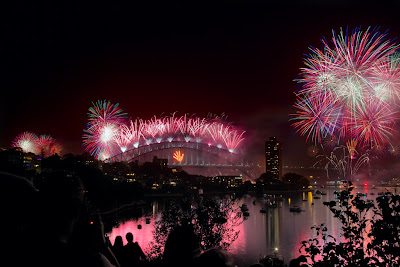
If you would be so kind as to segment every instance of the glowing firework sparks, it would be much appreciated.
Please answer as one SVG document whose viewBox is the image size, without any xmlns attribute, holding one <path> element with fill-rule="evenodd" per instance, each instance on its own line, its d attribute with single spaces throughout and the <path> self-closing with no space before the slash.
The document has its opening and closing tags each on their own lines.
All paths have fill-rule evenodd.
<svg viewBox="0 0 400 267">
<path fill-rule="evenodd" d="M 185 115 L 181 117 L 176 117 L 174 112 L 171 116 L 158 118 L 155 116 L 149 120 L 138 119 L 131 121 L 129 126 L 124 124 L 125 113 L 116 105 L 112 105 L 107 101 L 98 101 L 93 107 L 89 108 L 89 117 L 86 129 L 84 129 L 83 140 L 83 145 L 86 151 L 93 155 L 100 160 L 117 155 L 131 149 L 154 144 L 166 142 L 181 141 L 203 143 L 216 146 L 222 149 L 226 149 L 233 153 L 240 143 L 244 140 L 243 136 L 245 132 L 237 129 L 223 122 L 217 117 L 209 119 Z"/>
<path fill-rule="evenodd" d="M 235 148 L 245 139 L 241 137 L 246 132 L 241 132 L 240 134 L 235 130 L 233 131 L 231 131 L 225 135 L 223 135 L 223 138 L 225 143 L 227 147 L 229 152 L 234 152 Z"/>
<path fill-rule="evenodd" d="M 125 137 L 121 137 L 119 130 L 120 126 L 124 125 L 126 114 L 120 109 L 118 104 L 112 104 L 108 101 L 101 101 L 99 100 L 89 108 L 88 117 L 88 121 L 86 129 L 84 129 L 83 139 L 83 145 L 86 151 L 87 151 L 98 159 L 102 159 L 108 155 L 113 155 L 116 153 L 118 146 L 116 138 L 121 145 L 125 142 Z M 122 149 L 123 145 L 120 149 Z"/>
<path fill-rule="evenodd" d="M 353 159 L 354 159 L 356 151 L 357 141 L 354 139 L 352 139 L 350 140 L 346 143 L 346 145 L 350 158 Z"/>
<path fill-rule="evenodd" d="M 313 157 L 315 157 L 318 153 L 319 151 L 317 146 L 315 145 L 311 145 L 313 146 L 308 147 L 307 152 L 308 156 Z"/>
<path fill-rule="evenodd" d="M 325 146 L 332 149 L 338 145 L 338 139 L 334 136 L 327 136 L 329 137 L 325 138 L 324 142 L 324 146 Z"/>
<path fill-rule="evenodd" d="M 311 53 L 304 61 L 305 67 L 301 69 L 299 81 L 303 86 L 302 90 L 295 92 L 298 98 L 294 106 L 297 110 L 293 115 L 295 121 L 292 125 L 301 135 L 305 135 L 316 142 L 320 142 L 330 136 L 348 139 L 356 139 L 360 145 L 371 146 L 372 143 L 380 149 L 390 142 L 394 126 L 399 117 L 395 111 L 400 94 L 400 69 L 399 54 L 395 51 L 399 46 L 385 38 L 387 34 L 381 34 L 377 31 L 368 29 L 364 32 L 359 29 L 354 30 L 351 34 L 346 34 L 341 30 L 337 35 L 334 31 L 331 44 L 322 39 L 324 49 L 311 48 Z"/>
<path fill-rule="evenodd" d="M 131 143 L 132 137 L 132 135 L 129 127 L 125 125 L 121 125 L 118 130 L 114 137 L 113 137 L 115 141 L 120 148 L 122 152 L 125 152 Z"/>
<path fill-rule="evenodd" d="M 400 147 L 397 145 L 391 145 L 389 146 L 388 146 L 387 150 L 391 155 L 395 156 L 399 156 L 400 154 Z"/>
<path fill-rule="evenodd" d="M 63 148 L 55 139 L 48 135 L 42 135 L 38 136 L 31 132 L 23 132 L 16 137 L 12 143 L 12 147 L 19 147 L 24 151 L 22 152 L 28 153 L 28 152 L 32 153 L 46 157 L 56 154 L 60 154 Z"/>
<path fill-rule="evenodd" d="M 37 140 L 38 138 L 34 133 L 27 131 L 20 134 L 16 137 L 12 143 L 12 147 L 19 147 L 24 151 L 22 152 L 28 153 L 30 152 L 36 154 L 38 153 L 38 145 Z"/>
<path fill-rule="evenodd" d="M 369 153 L 369 149 L 363 154 L 359 154 L 354 148 L 353 150 L 354 143 L 350 142 L 349 145 L 350 149 L 345 146 L 341 146 L 337 147 L 331 152 L 329 156 L 322 155 L 316 156 L 321 159 L 314 164 L 314 166 L 325 162 L 325 170 L 329 179 L 329 170 L 337 171 L 343 180 L 352 180 L 354 176 L 358 171 L 361 166 L 369 164 L 370 160 Z"/>
<path fill-rule="evenodd" d="M 93 106 L 89 108 L 88 119 L 88 124 L 91 125 L 95 125 L 104 123 L 123 124 L 125 121 L 126 113 L 123 113 L 122 109 L 119 108 L 119 104 L 113 104 L 112 105 L 110 101 L 102 101 L 100 100 L 95 103 L 93 103 L 92 102 Z"/>
</svg>

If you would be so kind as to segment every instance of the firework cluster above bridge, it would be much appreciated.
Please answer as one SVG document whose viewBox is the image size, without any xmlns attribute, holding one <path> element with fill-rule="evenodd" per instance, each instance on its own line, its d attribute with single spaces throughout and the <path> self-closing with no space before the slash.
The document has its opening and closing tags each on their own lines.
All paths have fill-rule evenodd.
<svg viewBox="0 0 400 267">
<path fill-rule="evenodd" d="M 169 116 L 159 117 L 154 116 L 153 118 L 146 120 L 141 119 L 127 120 L 127 115 L 119 106 L 108 101 L 99 101 L 89 108 L 87 125 L 84 130 L 83 139 L 83 145 L 85 150 L 100 160 L 104 160 L 126 151 L 140 147 L 158 143 L 179 141 L 201 143 L 210 146 L 225 149 L 232 153 L 236 152 L 239 145 L 244 139 L 243 136 L 245 132 L 240 130 L 225 122 L 219 117 L 206 118 L 184 115 L 179 117 L 174 113 Z"/>
</svg>

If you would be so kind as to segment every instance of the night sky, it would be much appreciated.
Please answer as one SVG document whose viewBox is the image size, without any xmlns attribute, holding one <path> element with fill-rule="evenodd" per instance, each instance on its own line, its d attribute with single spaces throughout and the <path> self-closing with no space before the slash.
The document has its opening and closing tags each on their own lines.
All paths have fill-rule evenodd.
<svg viewBox="0 0 400 267">
<path fill-rule="evenodd" d="M 300 138 L 289 126 L 289 114 L 295 99 L 293 92 L 301 87 L 294 81 L 303 65 L 302 60 L 309 46 L 321 47 L 320 38 L 330 38 L 332 29 L 339 31 L 341 27 L 352 29 L 361 25 L 364 30 L 369 26 L 381 26 L 381 32 L 388 30 L 388 38 L 400 40 L 400 1 L 379 1 L 374 5 L 365 1 L 354 2 L 346 1 L 276 1 L 282 4 L 272 4 L 268 1 L 232 1 L 220 2 L 186 1 L 192 4 L 169 2 L 152 2 L 147 5 L 127 4 L 65 2 L 56 1 L 44 3 L 16 3 L 4 8 L 2 28 L 0 122 L 0 147 L 8 148 L 16 135 L 24 131 L 31 131 L 37 134 L 48 134 L 57 139 L 64 147 L 64 153 L 82 154 L 82 131 L 86 123 L 87 111 L 93 102 L 103 98 L 119 104 L 130 117 L 148 119 L 155 115 L 169 114 L 175 111 L 182 115 L 186 113 L 206 116 L 209 112 L 215 114 L 225 113 L 233 124 L 246 131 L 246 144 L 251 156 L 258 160 L 263 157 L 263 143 L 270 136 L 276 135 L 284 144 L 284 164 L 302 164 L 306 148 L 305 138 Z"/>
</svg>

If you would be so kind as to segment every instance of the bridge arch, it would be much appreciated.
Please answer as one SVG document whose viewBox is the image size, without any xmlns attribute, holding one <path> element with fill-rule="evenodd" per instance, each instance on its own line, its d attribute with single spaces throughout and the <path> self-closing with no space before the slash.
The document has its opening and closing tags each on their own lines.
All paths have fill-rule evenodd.
<svg viewBox="0 0 400 267">
<path fill-rule="evenodd" d="M 122 161 L 131 162 L 136 160 L 141 161 L 151 161 L 153 156 L 160 158 L 168 159 L 168 165 L 182 165 L 197 166 L 201 165 L 224 166 L 242 166 L 246 164 L 240 154 L 231 152 L 226 149 L 201 143 L 180 141 L 175 141 L 173 142 L 165 142 L 155 143 L 134 148 L 118 154 L 106 160 L 108 162 L 118 162 Z M 179 162 L 173 159 L 173 152 L 180 151 L 184 154 L 182 162 Z"/>
</svg>

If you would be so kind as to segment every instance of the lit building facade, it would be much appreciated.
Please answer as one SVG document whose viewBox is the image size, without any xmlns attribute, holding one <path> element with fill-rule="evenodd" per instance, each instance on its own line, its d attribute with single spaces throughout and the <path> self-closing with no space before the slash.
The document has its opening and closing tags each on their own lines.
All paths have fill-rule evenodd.
<svg viewBox="0 0 400 267">
<path fill-rule="evenodd" d="M 265 154 L 266 172 L 269 172 L 273 174 L 277 179 L 282 180 L 282 144 L 275 138 L 277 137 L 270 137 L 270 140 L 265 142 Z"/>
</svg>

